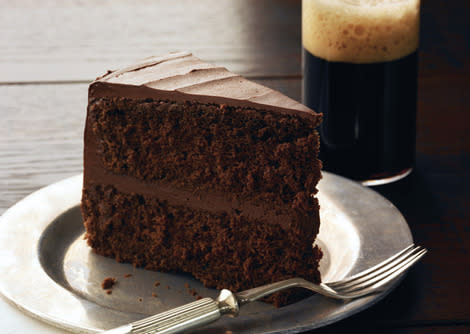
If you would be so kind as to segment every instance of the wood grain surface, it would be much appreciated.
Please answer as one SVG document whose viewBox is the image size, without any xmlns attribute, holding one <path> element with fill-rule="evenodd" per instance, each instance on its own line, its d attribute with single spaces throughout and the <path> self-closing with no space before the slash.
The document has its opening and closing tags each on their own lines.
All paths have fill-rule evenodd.
<svg viewBox="0 0 470 334">
<path fill-rule="evenodd" d="M 152 55 L 174 50 L 188 50 L 207 61 L 226 67 L 299 100 L 301 83 L 300 1 L 278 0 L 192 0 L 96 1 L 24 1 L 2 0 L 0 7 L 0 214 L 26 195 L 46 185 L 82 171 L 83 128 L 86 109 L 88 83 L 106 70 Z M 396 205 L 408 221 L 416 242 L 429 248 L 429 255 L 409 273 L 397 289 L 377 305 L 344 321 L 320 329 L 314 333 L 370 332 L 415 334 L 428 333 L 470 333 L 470 188 L 470 33 L 469 28 L 470 4 L 466 1 L 422 0 L 422 12 L 417 125 L 417 156 L 415 169 L 411 176 L 395 184 L 374 188 Z"/>
</svg>

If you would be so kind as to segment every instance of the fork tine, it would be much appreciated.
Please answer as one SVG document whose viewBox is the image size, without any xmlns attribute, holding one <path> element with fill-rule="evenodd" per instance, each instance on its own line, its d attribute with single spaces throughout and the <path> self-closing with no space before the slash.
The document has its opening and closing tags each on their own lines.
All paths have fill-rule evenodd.
<svg viewBox="0 0 470 334">
<path fill-rule="evenodd" d="M 350 290 L 354 290 L 354 287 L 366 283 L 374 282 L 385 276 L 388 272 L 392 271 L 396 268 L 398 268 L 403 264 L 404 264 L 416 254 L 421 251 L 422 247 L 421 246 L 417 246 L 403 253 L 397 257 L 393 260 L 388 262 L 384 265 L 382 265 L 371 271 L 365 274 L 359 274 L 358 277 L 353 278 L 346 281 L 341 284 L 336 283 L 335 289 L 342 289 L 343 291 Z"/>
<path fill-rule="evenodd" d="M 346 279 L 334 282 L 328 283 L 329 286 L 333 288 L 340 287 L 345 287 L 349 285 L 357 283 L 363 279 L 368 279 L 371 274 L 377 275 L 386 270 L 395 264 L 399 262 L 408 256 L 417 249 L 419 249 L 422 247 L 411 244 L 411 245 L 380 263 L 368 269 L 358 273 Z"/>
<path fill-rule="evenodd" d="M 347 287 L 343 288 L 334 287 L 339 294 L 345 294 L 351 297 L 356 297 L 368 294 L 378 289 L 391 281 L 398 276 L 404 272 L 414 264 L 422 257 L 427 253 L 427 249 L 421 248 L 419 251 L 398 264 L 390 268 L 386 271 L 379 275 L 375 275 L 369 280 L 365 280 L 355 285 L 351 285 Z"/>
</svg>

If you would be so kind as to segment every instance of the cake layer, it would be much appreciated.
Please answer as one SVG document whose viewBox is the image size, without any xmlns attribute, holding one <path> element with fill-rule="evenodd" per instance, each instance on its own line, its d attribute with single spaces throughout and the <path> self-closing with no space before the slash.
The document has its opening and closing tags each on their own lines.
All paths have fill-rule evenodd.
<svg viewBox="0 0 470 334">
<path fill-rule="evenodd" d="M 290 116 L 254 109 L 243 110 L 223 105 L 204 105 L 187 102 L 155 101 L 151 99 L 101 98 L 90 102 L 87 123 L 92 124 L 85 137 L 86 143 L 85 162 L 86 166 L 94 151 L 100 153 L 95 156 L 106 170 L 115 174 L 131 176 L 143 181 L 152 182 L 163 180 L 181 188 L 189 187 L 194 191 L 203 191 L 207 189 L 234 194 L 238 196 L 278 203 L 287 203 L 297 196 L 299 200 L 316 193 L 316 183 L 320 176 L 318 154 L 318 136 L 315 130 L 316 123 L 296 116 Z"/>
<path fill-rule="evenodd" d="M 318 261 L 322 254 L 318 248 L 313 248 L 308 239 L 304 238 L 305 232 L 292 226 L 284 226 L 274 223 L 266 224 L 265 219 L 253 219 L 238 213 L 191 208 L 184 205 L 172 205 L 149 194 L 128 194 L 121 192 L 111 185 L 89 185 L 83 191 L 82 209 L 86 218 L 85 224 L 88 242 L 98 254 L 115 258 L 119 261 L 128 262 L 154 270 L 190 273 L 209 287 L 230 289 L 237 291 L 289 278 L 294 274 L 319 283 Z M 271 301 L 277 304 L 283 304 L 294 297 L 295 293 L 272 296 Z"/>
</svg>

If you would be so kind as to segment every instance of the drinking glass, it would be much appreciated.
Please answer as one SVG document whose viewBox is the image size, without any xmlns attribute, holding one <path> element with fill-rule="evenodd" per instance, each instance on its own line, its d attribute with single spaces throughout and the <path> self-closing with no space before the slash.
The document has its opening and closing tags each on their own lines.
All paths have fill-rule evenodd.
<svg viewBox="0 0 470 334">
<path fill-rule="evenodd" d="M 420 0 L 302 0 L 303 85 L 302 96 L 304 104 L 323 115 L 323 121 L 319 129 L 321 141 L 320 154 L 324 169 L 359 181 L 366 185 L 375 185 L 389 183 L 405 177 L 412 171 L 415 159 L 418 49 L 420 6 Z"/>
</svg>

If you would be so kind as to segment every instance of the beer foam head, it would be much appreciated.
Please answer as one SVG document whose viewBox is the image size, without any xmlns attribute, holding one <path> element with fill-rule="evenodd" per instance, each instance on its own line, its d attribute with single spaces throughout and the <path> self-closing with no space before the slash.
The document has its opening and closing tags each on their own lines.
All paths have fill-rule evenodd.
<svg viewBox="0 0 470 334">
<path fill-rule="evenodd" d="M 398 59 L 410 54 L 417 49 L 419 40 L 419 0 L 302 0 L 302 39 L 303 47 L 315 56 L 331 61 L 336 61 L 358 63 L 383 62 Z"/>
</svg>

